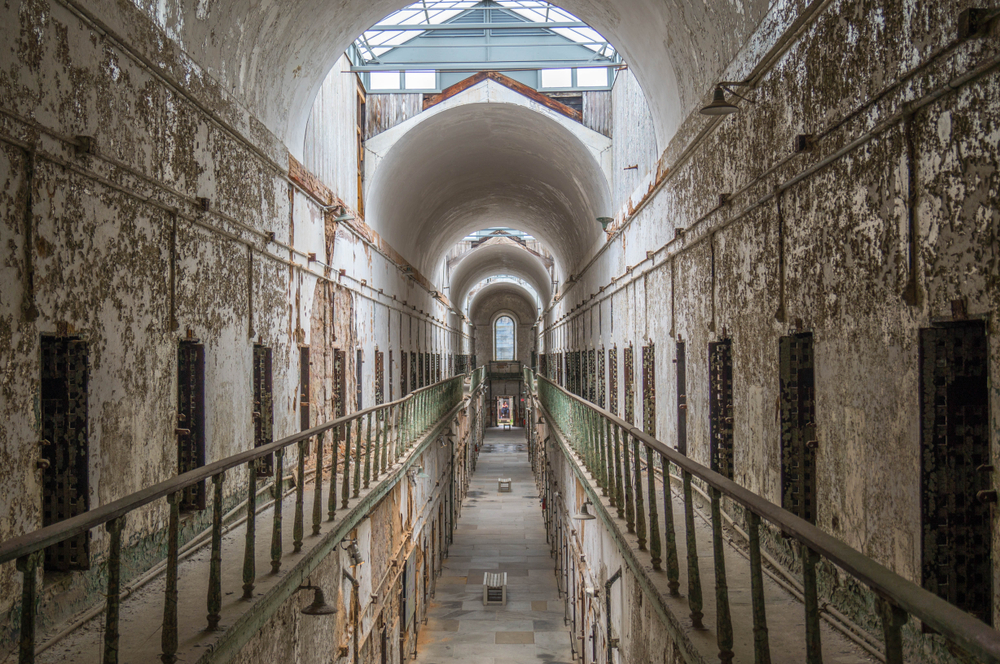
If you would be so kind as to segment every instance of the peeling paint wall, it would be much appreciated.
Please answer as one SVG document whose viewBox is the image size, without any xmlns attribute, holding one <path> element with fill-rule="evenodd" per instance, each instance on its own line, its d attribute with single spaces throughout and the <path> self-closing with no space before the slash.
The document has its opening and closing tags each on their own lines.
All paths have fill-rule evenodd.
<svg viewBox="0 0 1000 664">
<path fill-rule="evenodd" d="M 995 457 L 1000 443 L 1000 392 L 997 388 L 1000 251 L 997 158 L 1000 83 L 995 62 L 998 33 L 952 45 L 959 11 L 970 3 L 839 1 L 830 3 L 776 56 L 753 89 L 741 89 L 740 113 L 717 121 L 692 114 L 665 152 L 652 179 L 639 185 L 615 225 L 623 227 L 547 315 L 543 343 L 547 353 L 615 343 L 621 372 L 623 346 L 635 346 L 636 423 L 642 422 L 640 346 L 656 343 L 656 436 L 673 447 L 677 442 L 676 340 L 687 343 L 687 443 L 689 456 L 708 466 L 708 342 L 729 338 L 733 342 L 736 482 L 776 503 L 781 503 L 778 338 L 799 328 L 813 332 L 816 350 L 818 526 L 907 578 L 921 584 L 921 537 L 918 330 L 952 318 L 963 306 L 970 317 L 987 318 L 990 357 L 990 440 Z M 766 31 L 788 19 L 779 3 L 725 75 L 735 81 L 765 57 Z M 907 211 L 911 171 L 914 185 L 916 299 L 908 301 L 910 235 Z M 921 105 L 907 122 L 901 117 L 906 105 L 938 90 L 944 94 Z M 794 153 L 794 139 L 801 133 L 815 136 L 808 151 Z M 949 89 L 949 82 L 982 65 L 983 74 Z M 615 194 L 632 183 L 627 176 L 615 185 Z M 616 147 L 627 128 L 615 126 Z M 912 159 L 907 148 L 907 127 L 911 128 Z M 994 522 L 994 553 L 1000 541 Z"/>
<path fill-rule="evenodd" d="M 655 169 L 661 152 L 658 148 L 652 119 L 643 91 L 631 71 L 626 69 L 617 73 L 613 84 L 610 107 L 613 136 L 613 159 L 612 210 L 618 211 L 645 175 Z"/>
</svg>

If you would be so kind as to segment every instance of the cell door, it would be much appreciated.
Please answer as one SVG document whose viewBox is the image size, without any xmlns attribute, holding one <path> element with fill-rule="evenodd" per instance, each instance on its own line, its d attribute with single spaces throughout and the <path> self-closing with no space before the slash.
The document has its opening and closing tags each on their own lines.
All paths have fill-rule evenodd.
<svg viewBox="0 0 1000 664">
<path fill-rule="evenodd" d="M 89 377 L 89 355 L 87 343 L 76 338 L 58 337 L 41 337 L 40 389 L 42 456 L 48 463 L 42 478 L 42 526 L 48 526 L 86 512 L 89 507 L 88 381 Z M 89 532 L 49 546 L 45 551 L 45 569 L 54 571 L 89 570 Z"/>
<path fill-rule="evenodd" d="M 408 353 L 405 351 L 400 351 L 400 358 L 401 362 L 400 367 L 400 378 L 401 398 L 408 394 L 408 364 L 409 366 L 408 357 Z"/>
<path fill-rule="evenodd" d="M 310 429 L 310 352 L 308 347 L 300 347 L 300 369 L 299 392 L 300 426 L 300 430 L 305 430 Z"/>
<path fill-rule="evenodd" d="M 731 341 L 726 340 L 709 344 L 709 407 L 710 429 L 710 451 L 711 469 L 730 479 L 734 479 L 733 456 L 733 393 Z"/>
<path fill-rule="evenodd" d="M 656 402 L 655 379 L 655 344 L 650 344 L 642 348 L 643 426 L 644 432 L 652 437 L 656 437 Z"/>
<path fill-rule="evenodd" d="M 992 497 L 992 465 L 989 442 L 988 357 L 985 325 L 979 321 L 920 330 L 921 434 L 922 571 L 924 587 L 988 624 L 992 622 L 991 518 L 989 501 Z"/>
<path fill-rule="evenodd" d="M 176 431 L 178 450 L 178 475 L 199 468 L 205 464 L 205 354 L 203 344 L 191 341 L 181 341 L 178 347 L 178 381 L 177 424 Z M 179 507 L 183 510 L 204 510 L 206 505 L 205 483 L 203 481 L 184 489 Z"/>
<path fill-rule="evenodd" d="M 630 424 L 635 424 L 634 403 L 634 381 L 633 358 L 633 346 L 624 347 L 623 365 L 624 411 L 624 419 Z"/>
<path fill-rule="evenodd" d="M 418 368 L 420 363 L 417 352 L 410 352 L 410 391 L 414 391 L 420 387 L 418 380 Z"/>
<path fill-rule="evenodd" d="M 816 522 L 816 471 L 815 450 L 816 444 L 814 366 L 813 339 L 811 332 L 782 337 L 779 342 L 780 387 L 782 486 L 782 507 L 811 523 Z"/>
<path fill-rule="evenodd" d="M 272 349 L 261 345 L 255 345 L 253 351 L 253 380 L 254 396 L 253 413 L 255 440 L 255 448 L 270 444 L 273 440 L 273 406 Z M 257 475 L 263 477 L 269 477 L 273 475 L 273 454 L 257 460 Z"/>
<path fill-rule="evenodd" d="M 610 412 L 617 416 L 618 414 L 618 360 L 617 347 L 608 350 L 609 362 L 608 387 L 609 401 L 609 408 Z"/>
<path fill-rule="evenodd" d="M 384 403 L 384 352 L 376 350 L 375 353 L 375 405 L 380 405 Z"/>
</svg>

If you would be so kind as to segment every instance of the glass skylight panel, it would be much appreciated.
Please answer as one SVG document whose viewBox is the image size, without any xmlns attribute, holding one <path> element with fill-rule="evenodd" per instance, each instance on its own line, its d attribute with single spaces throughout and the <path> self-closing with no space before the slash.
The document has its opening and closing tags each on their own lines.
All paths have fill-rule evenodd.
<svg viewBox="0 0 1000 664">
<path fill-rule="evenodd" d="M 406 71 L 404 75 L 405 84 L 405 88 L 409 90 L 426 90 L 437 88 L 436 76 L 436 72 L 432 71 Z"/>
<path fill-rule="evenodd" d="M 541 72 L 541 84 L 543 88 L 568 88 L 572 86 L 572 69 L 543 69 Z"/>
<path fill-rule="evenodd" d="M 601 67 L 599 68 L 581 68 L 577 70 L 577 83 L 579 87 L 608 87 L 608 71 L 607 67 Z"/>
<path fill-rule="evenodd" d="M 370 72 L 370 87 L 374 90 L 396 90 L 400 89 L 400 72 L 395 71 L 389 72 Z"/>
</svg>

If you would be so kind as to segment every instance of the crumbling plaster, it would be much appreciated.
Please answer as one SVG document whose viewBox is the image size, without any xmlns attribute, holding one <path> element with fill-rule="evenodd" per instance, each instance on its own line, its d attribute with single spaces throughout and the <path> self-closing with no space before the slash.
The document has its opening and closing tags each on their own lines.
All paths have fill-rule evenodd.
<svg viewBox="0 0 1000 664">
<path fill-rule="evenodd" d="M 643 422 L 640 346 L 656 343 L 657 438 L 676 446 L 675 340 L 684 339 L 687 351 L 688 455 L 708 466 L 708 342 L 732 338 L 734 358 L 736 480 L 780 505 L 778 394 L 778 338 L 799 326 L 814 333 L 816 345 L 818 525 L 914 582 L 921 583 L 918 329 L 952 317 L 952 303 L 960 298 L 970 315 L 989 317 L 991 438 L 995 455 L 1000 444 L 997 335 L 999 265 L 997 160 L 1000 86 L 995 67 L 916 111 L 912 118 L 914 161 L 907 159 L 905 124 L 898 115 L 905 105 L 996 56 L 997 34 L 945 48 L 955 38 L 958 12 L 970 3 L 840 1 L 828 3 L 763 73 L 738 114 L 717 122 L 693 114 L 667 149 L 656 172 L 618 215 L 617 233 L 546 314 L 542 346 L 548 352 L 615 344 L 619 349 L 632 343 L 636 349 L 636 424 Z M 904 299 L 908 276 L 907 177 L 912 166 L 916 184 L 917 301 L 911 306 Z M 754 37 L 730 70 L 749 71 L 772 39 Z M 806 170 L 874 127 L 881 131 L 813 174 Z M 797 133 L 818 137 L 811 150 L 795 155 L 791 148 Z M 805 179 L 773 197 L 775 188 L 801 173 Z M 939 51 L 944 54 L 924 69 L 919 64 Z M 762 29 L 783 21 L 776 15 L 765 20 Z M 720 205 L 720 194 L 734 194 Z"/>
</svg>

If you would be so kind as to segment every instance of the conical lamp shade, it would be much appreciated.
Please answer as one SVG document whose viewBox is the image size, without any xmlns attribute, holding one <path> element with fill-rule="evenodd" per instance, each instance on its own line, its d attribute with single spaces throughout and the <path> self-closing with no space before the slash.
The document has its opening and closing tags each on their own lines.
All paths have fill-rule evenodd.
<svg viewBox="0 0 1000 664">
<path fill-rule="evenodd" d="M 319 588 L 314 588 L 314 599 L 311 605 L 300 611 L 306 615 L 331 615 L 337 613 L 336 607 L 326 604 L 323 591 Z"/>
<path fill-rule="evenodd" d="M 726 101 L 724 91 L 722 87 L 716 87 L 713 95 L 713 99 L 711 103 L 700 110 L 700 113 L 706 115 L 726 115 L 735 113 L 739 111 L 739 107 L 729 103 Z"/>
<path fill-rule="evenodd" d="M 591 501 L 586 501 L 581 507 L 580 513 L 572 517 L 576 520 L 593 520 L 597 518 L 588 511 L 588 505 L 592 505 Z"/>
</svg>

